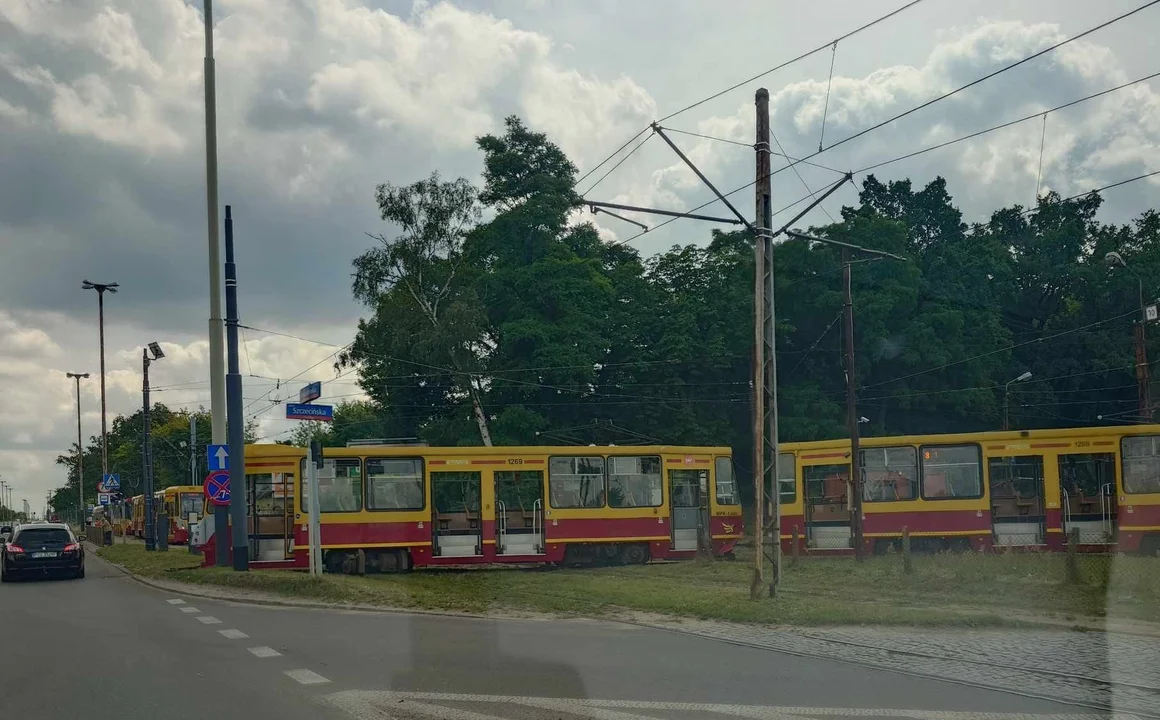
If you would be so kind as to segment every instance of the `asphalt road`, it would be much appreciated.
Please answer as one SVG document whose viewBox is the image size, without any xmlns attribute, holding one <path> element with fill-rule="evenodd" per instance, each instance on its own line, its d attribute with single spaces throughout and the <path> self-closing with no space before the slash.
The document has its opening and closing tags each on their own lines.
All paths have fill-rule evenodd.
<svg viewBox="0 0 1160 720">
<path fill-rule="evenodd" d="M 263 607 L 185 597 L 144 587 L 89 554 L 87 579 L 31 582 L 0 585 L 0 718 L 150 718 L 179 719 L 464 718 L 572 719 L 592 717 L 626 720 L 661 718 L 901 716 L 889 710 L 945 711 L 936 715 L 908 711 L 907 717 L 943 720 L 982 720 L 983 713 L 1022 713 L 1059 716 L 1092 713 L 1075 707 L 825 660 L 809 659 L 660 631 L 584 620 L 505 620 Z"/>
</svg>

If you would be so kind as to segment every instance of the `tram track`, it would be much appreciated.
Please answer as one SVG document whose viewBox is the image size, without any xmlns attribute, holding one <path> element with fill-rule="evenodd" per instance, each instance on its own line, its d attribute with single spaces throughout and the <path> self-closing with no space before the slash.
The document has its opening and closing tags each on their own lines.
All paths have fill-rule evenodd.
<svg viewBox="0 0 1160 720">
<path fill-rule="evenodd" d="M 620 620 L 629 624 L 681 634 L 713 639 L 738 646 L 771 651 L 798 657 L 831 661 L 919 678 L 936 680 L 1112 713 L 1160 720 L 1160 687 L 1142 683 L 1116 680 L 1025 665 L 1015 665 L 953 655 L 941 655 L 834 638 L 821 637 L 794 629 L 781 628 L 766 632 L 775 632 L 789 637 L 756 640 L 700 628 L 681 627 L 667 622 L 630 620 Z M 861 653 L 877 653 L 886 658 L 927 661 L 944 665 L 955 664 L 969 669 L 1035 676 L 1049 682 L 1081 685 L 1087 695 L 1102 695 L 1105 699 L 1075 697 L 1077 692 L 1065 697 L 1059 694 L 1039 691 L 1029 682 L 1020 687 L 971 677 L 971 672 L 952 673 L 916 668 L 913 663 L 903 664 L 860 657 L 851 650 Z M 804 647 L 800 639 L 842 650 L 828 651 Z"/>
</svg>

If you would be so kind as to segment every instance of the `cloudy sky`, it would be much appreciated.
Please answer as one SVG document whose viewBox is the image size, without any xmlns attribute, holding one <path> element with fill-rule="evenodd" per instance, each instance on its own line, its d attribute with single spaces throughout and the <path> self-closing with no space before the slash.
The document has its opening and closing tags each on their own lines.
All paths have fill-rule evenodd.
<svg viewBox="0 0 1160 720">
<path fill-rule="evenodd" d="M 477 179 L 481 162 L 472 140 L 514 113 L 551 136 L 585 172 L 650 123 L 903 6 L 905 0 L 644 0 L 423 2 L 406 0 L 219 0 L 215 5 L 221 201 L 235 212 L 243 323 L 285 335 L 247 331 L 242 359 L 247 405 L 268 437 L 288 430 L 276 401 L 309 380 L 324 380 L 324 399 L 357 394 L 352 375 L 335 379 L 327 358 L 350 339 L 361 310 L 349 297 L 350 259 L 369 245 L 365 233 L 382 231 L 371 197 L 376 182 L 411 183 L 433 171 Z M 52 460 L 75 439 L 75 399 L 66 372 L 97 372 L 96 294 L 80 289 L 82 278 L 123 286 L 106 304 L 109 413 L 130 412 L 140 404 L 140 347 L 159 340 L 168 356 L 151 370 L 157 399 L 176 406 L 208 405 L 206 322 L 208 315 L 201 0 L 0 0 L 0 390 L 8 412 L 0 413 L 0 476 L 36 507 L 64 475 Z M 663 122 L 664 126 L 751 144 L 754 90 L 770 89 L 773 133 L 789 156 L 809 153 L 1143 4 L 1145 0 L 926 0 L 865 32 Z M 1070 195 L 1160 168 L 1160 79 L 1049 115 L 1045 129 L 1039 119 L 877 170 L 880 179 L 945 177 L 968 219 L 980 219 L 998 205 L 1033 202 L 1037 186 Z M 830 167 L 854 170 L 1160 71 L 1147 49 L 1160 26 L 1159 5 L 815 158 Z M 711 196 L 655 137 L 589 194 L 589 198 L 687 210 Z M 751 148 L 676 134 L 672 136 L 723 190 L 741 186 L 753 179 Z M 1149 206 L 1158 185 L 1143 180 L 1108 192 L 1102 219 L 1124 223 Z M 774 178 L 774 205 L 781 208 L 834 180 L 830 171 L 802 166 Z M 708 237 L 705 225 L 679 221 L 631 242 L 645 254 Z M 99 384 L 82 383 L 84 434 L 99 434 Z M 857 197 L 843 188 L 804 222 L 820 223 Z M 634 234 L 631 225 L 600 218 L 606 237 L 624 240 Z M 751 209 L 749 190 L 737 194 L 739 207 Z"/>
</svg>

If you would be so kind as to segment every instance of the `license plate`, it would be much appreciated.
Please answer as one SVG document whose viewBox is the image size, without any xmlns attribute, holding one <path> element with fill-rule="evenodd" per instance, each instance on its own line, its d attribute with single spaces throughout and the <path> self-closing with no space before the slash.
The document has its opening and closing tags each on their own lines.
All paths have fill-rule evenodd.
<svg viewBox="0 0 1160 720">
<path fill-rule="evenodd" d="M 31 554 L 31 558 L 53 558 L 57 557 L 57 552 L 35 552 Z"/>
</svg>

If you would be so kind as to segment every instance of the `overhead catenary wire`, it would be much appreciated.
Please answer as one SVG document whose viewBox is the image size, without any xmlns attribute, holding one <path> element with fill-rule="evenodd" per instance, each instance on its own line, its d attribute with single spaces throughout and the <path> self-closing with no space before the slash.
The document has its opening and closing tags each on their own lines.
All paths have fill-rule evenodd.
<svg viewBox="0 0 1160 720">
<path fill-rule="evenodd" d="M 823 113 L 818 148 L 820 152 L 823 148 L 823 144 L 825 128 L 828 111 L 828 107 L 831 94 L 833 74 L 836 58 L 836 52 L 838 44 L 836 40 L 832 47 L 832 53 Z"/>
<path fill-rule="evenodd" d="M 1121 319 L 1139 312 L 1138 308 L 1113 317 L 1098 321 L 1079 327 L 1065 330 L 1042 337 L 1016 343 L 930 368 L 918 371 L 886 380 L 861 386 L 863 390 L 888 384 L 930 373 L 935 372 L 976 360 L 1029 345 L 1044 342 L 1073 333 L 1083 331 Z"/>
<path fill-rule="evenodd" d="M 1003 73 L 1009 71 L 1026 63 L 1114 24 L 1157 4 L 1160 0 L 1151 0 L 1144 4 L 1071 37 L 1067 38 L 1044 49 L 1032 54 L 934 98 L 877 124 L 871 126 L 828 146 L 826 150 L 832 149 L 928 107 Z"/>
<path fill-rule="evenodd" d="M 670 132 L 738 146 L 747 148 L 751 150 L 755 147 L 753 143 L 747 143 L 730 139 L 689 131 L 674 128 L 666 126 L 661 126 L 661 129 Z M 790 156 L 783 153 L 771 152 L 771 155 L 781 157 L 785 159 L 832 172 L 841 175 L 845 175 L 848 171 L 838 169 L 825 165 Z"/>
<path fill-rule="evenodd" d="M 770 177 L 850 141 L 886 126 L 895 121 L 957 94 L 967 89 L 1077 40 L 1137 13 L 1160 2 L 1160 0 L 1152 0 L 1147 3 L 1098 25 L 994 71 L 939 96 L 860 131 L 816 152 L 794 161 L 769 173 Z M 690 213 L 694 212 L 752 186 L 758 183 L 756 179 L 724 194 L 720 197 L 716 197 L 692 209 Z M 618 245 L 625 244 L 667 225 L 677 218 L 672 218 L 612 244 Z M 658 123 L 666 120 L 684 111 L 679 111 L 663 118 Z"/>
<path fill-rule="evenodd" d="M 1068 102 L 1043 111 L 1039 111 L 1013 120 L 1008 121 L 943 142 L 866 166 L 854 171 L 855 174 L 862 174 L 881 167 L 915 157 L 1006 128 L 1071 107 L 1132 86 L 1160 77 L 1160 71 L 1139 78 Z"/>
<path fill-rule="evenodd" d="M 912 0 L 904 5 L 824 44 L 781 63 L 750 78 L 695 102 L 665 116 L 656 122 L 663 122 L 712 100 L 813 55 L 841 41 L 854 36 L 921 3 L 924 0 Z M 573 185 L 574 189 L 651 128 L 651 125 L 643 128 L 612 153 L 586 172 Z"/>
<path fill-rule="evenodd" d="M 1014 125 L 1042 115 L 1044 111 L 1040 110 L 1033 115 L 1016 119 L 1012 121 L 981 130 L 953 140 L 949 140 L 939 144 L 924 148 L 889 160 L 885 160 L 860 169 L 854 170 L 853 174 L 862 174 L 891 163 L 912 158 L 922 154 L 937 150 L 943 147 L 981 136 L 981 134 L 984 134 L 1005 128 L 1009 128 L 1010 125 Z M 1090 100 L 1101 95 L 1106 95 L 1120 89 L 1134 85 L 1139 82 L 1143 82 L 1158 77 L 1159 73 L 1152 73 L 1151 75 L 1124 83 L 1115 87 L 1109 88 L 1098 93 L 1065 103 L 1057 107 L 1047 111 L 1051 112 L 1073 106 L 1076 104 Z M 1144 180 L 1154 175 L 1160 174 L 1160 172 L 1156 172 L 1136 176 L 1129 179 L 1110 184 L 1101 188 L 1086 191 L 1066 199 L 1073 199 L 1091 194 L 1094 192 L 1099 192 L 1140 180 Z M 613 245 L 623 245 L 639 238 L 648 233 L 659 230 L 678 218 L 671 218 L 659 224 L 649 228 L 623 240 L 617 240 Z M 813 153 L 803 158 L 790 162 L 768 174 L 771 178 L 781 172 L 800 162 L 804 163 L 822 153 Z M 752 188 L 757 181 L 753 180 L 746 183 L 740 187 L 724 193 L 725 197 L 737 194 L 742 190 Z M 714 197 L 692 209 L 688 212 L 695 212 L 703 209 L 717 202 L 717 198 Z M 810 197 L 804 197 L 779 211 L 788 210 L 792 206 L 806 201 Z M 1154 5 L 1155 2 L 1160 2 L 1160 0 L 1154 0 L 1147 5 Z M 830 146 L 824 152 L 835 145 Z M 1033 209 L 1028 211 L 1035 211 Z"/>
<path fill-rule="evenodd" d="M 663 122 L 713 100 L 811 56 L 877 25 L 921 3 L 924 0 L 913 0 L 904 5 L 857 28 L 814 48 L 722 90 L 690 104 L 661 118 L 658 122 Z"/>
<path fill-rule="evenodd" d="M 642 147 L 652 138 L 654 133 L 650 133 L 639 143 L 628 152 L 603 175 L 598 179 L 585 191 L 579 194 L 584 197 L 594 190 L 602 182 Z"/>
<path fill-rule="evenodd" d="M 816 198 L 816 192 L 811 188 L 798 169 L 797 164 L 792 162 L 789 166 L 793 169 L 794 173 L 809 195 L 809 197 Z M 775 133 L 770 128 L 770 135 L 778 147 L 781 152 L 783 157 L 787 157 L 783 147 Z M 836 223 L 836 220 L 824 206 L 819 205 L 819 209 L 829 218 L 831 222 Z"/>
</svg>

